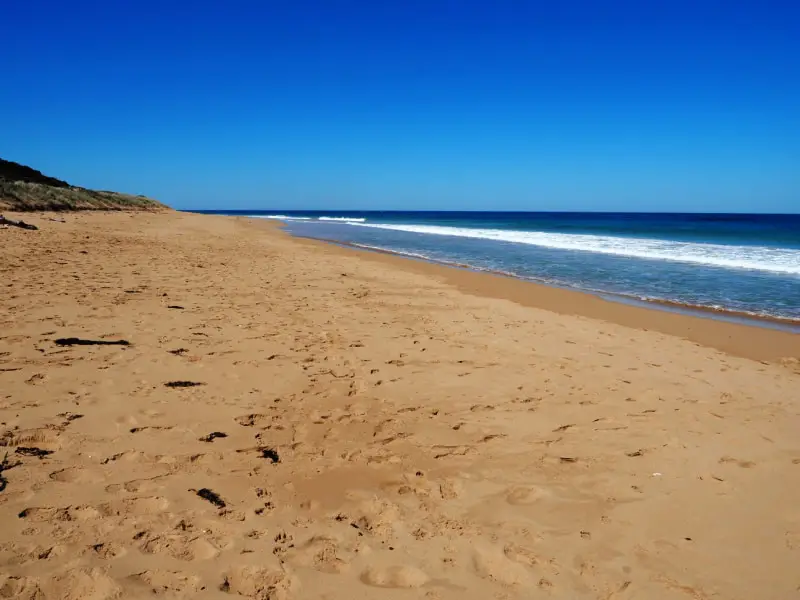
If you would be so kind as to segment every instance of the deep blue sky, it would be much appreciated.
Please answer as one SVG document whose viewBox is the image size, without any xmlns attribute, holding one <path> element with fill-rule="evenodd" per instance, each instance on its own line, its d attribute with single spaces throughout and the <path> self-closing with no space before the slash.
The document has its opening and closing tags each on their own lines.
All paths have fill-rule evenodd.
<svg viewBox="0 0 800 600">
<path fill-rule="evenodd" d="M 0 93 L 0 156 L 24 163 L 78 185 L 147 194 L 180 208 L 602 210 L 800 212 L 800 3 L 790 1 L 501 1 L 252 1 L 160 0 L 116 1 L 8 0 L 0 11 L 3 89 Z"/>
</svg>

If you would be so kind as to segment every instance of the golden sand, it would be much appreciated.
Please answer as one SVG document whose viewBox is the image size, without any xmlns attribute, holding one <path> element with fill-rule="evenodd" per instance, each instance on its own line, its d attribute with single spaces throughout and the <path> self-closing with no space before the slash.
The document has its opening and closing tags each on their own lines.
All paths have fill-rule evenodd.
<svg viewBox="0 0 800 600">
<path fill-rule="evenodd" d="M 615 304 L 587 295 L 291 238 L 263 221 L 198 214 L 68 214 L 64 224 L 26 216 L 40 231 L 0 230 L 0 460 L 7 451 L 0 478 L 0 597 L 32 599 L 189 598 L 325 599 L 420 598 L 469 600 L 531 598 L 598 599 L 776 599 L 796 598 L 800 586 L 800 343 L 797 335 Z M 110 342 L 127 340 L 131 345 L 57 345 L 60 338 Z"/>
</svg>

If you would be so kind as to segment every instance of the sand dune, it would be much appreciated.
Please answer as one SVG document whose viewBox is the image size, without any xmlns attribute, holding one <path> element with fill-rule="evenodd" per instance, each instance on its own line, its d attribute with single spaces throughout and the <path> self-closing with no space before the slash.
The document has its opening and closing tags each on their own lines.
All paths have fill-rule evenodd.
<svg viewBox="0 0 800 600">
<path fill-rule="evenodd" d="M 796 598 L 800 586 L 800 385 L 798 336 L 718 324 L 698 325 L 696 320 L 621 306 L 622 323 L 559 313 L 477 294 L 480 276 L 291 239 L 266 222 L 245 219 L 167 213 L 67 215 L 65 224 L 25 215 L 40 231 L 0 230 L 0 460 L 0 598 L 95 600 L 118 598 L 365 598 L 776 599 Z M 666 320 L 689 331 L 688 340 L 663 332 Z M 61 343 L 65 337 L 130 345 Z M 722 353 L 726 343 L 754 352 Z M 527 294 L 549 293 L 529 284 Z"/>
</svg>

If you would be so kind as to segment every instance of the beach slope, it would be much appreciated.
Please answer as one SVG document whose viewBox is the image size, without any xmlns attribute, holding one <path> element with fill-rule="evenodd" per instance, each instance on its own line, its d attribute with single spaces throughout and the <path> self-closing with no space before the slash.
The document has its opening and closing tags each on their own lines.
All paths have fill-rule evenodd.
<svg viewBox="0 0 800 600">
<path fill-rule="evenodd" d="M 791 334 L 758 329 L 758 344 L 780 348 L 777 356 L 732 354 L 696 340 L 694 320 L 685 337 L 654 330 L 639 316 L 599 319 L 587 297 L 588 316 L 574 297 L 568 315 L 481 293 L 487 279 L 452 279 L 452 270 L 291 238 L 264 221 L 216 216 L 142 213 L 67 213 L 63 223 L 25 214 L 40 230 L 0 229 L 0 598 L 52 599 L 107 598 L 366 598 L 774 599 L 794 598 L 800 585 L 800 437 L 798 349 Z M 739 338 L 752 328 L 730 325 L 719 339 Z M 529 299 L 546 289 L 526 283 Z"/>
</svg>

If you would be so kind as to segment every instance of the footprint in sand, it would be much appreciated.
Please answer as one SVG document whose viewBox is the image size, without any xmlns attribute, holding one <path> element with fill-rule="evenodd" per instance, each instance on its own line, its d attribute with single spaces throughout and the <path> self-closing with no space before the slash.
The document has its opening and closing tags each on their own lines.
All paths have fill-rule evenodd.
<svg viewBox="0 0 800 600">
<path fill-rule="evenodd" d="M 233 569 L 227 573 L 220 587 L 221 591 L 250 598 L 269 600 L 288 600 L 299 589 L 299 582 L 284 568 L 277 567 L 273 568 L 258 566 L 242 566 Z"/>
<path fill-rule="evenodd" d="M 111 462 L 143 462 L 147 459 L 147 455 L 143 452 L 130 450 L 128 451 L 120 452 L 104 459 L 101 464 L 107 464 Z"/>
<path fill-rule="evenodd" d="M 755 462 L 751 461 L 737 459 L 729 456 L 725 456 L 721 458 L 717 461 L 721 464 L 731 463 L 735 464 L 741 468 L 753 468 L 756 464 Z"/>
<path fill-rule="evenodd" d="M 349 557 L 345 556 L 340 547 L 340 541 L 334 537 L 323 535 L 317 535 L 310 538 L 305 542 L 289 550 L 283 559 L 290 564 L 301 567 L 309 567 L 324 573 L 336 574 L 348 571 L 350 564 Z"/>
<path fill-rule="evenodd" d="M 138 427 L 134 427 L 130 429 L 130 433 L 135 434 L 145 432 L 168 431 L 175 429 L 175 426 L 140 426 Z"/>
<path fill-rule="evenodd" d="M 475 573 L 482 578 L 508 585 L 530 585 L 532 577 L 528 570 L 521 564 L 510 559 L 505 553 L 501 553 L 497 549 L 477 547 L 473 550 L 472 566 Z M 511 556 L 516 556 L 513 551 Z"/>
<path fill-rule="evenodd" d="M 273 420 L 271 416 L 264 414 L 255 413 L 241 416 L 234 419 L 239 425 L 247 427 L 263 427 L 269 425 Z"/>
<path fill-rule="evenodd" d="M 109 493 L 119 493 L 124 491 L 131 493 L 147 492 L 162 487 L 158 482 L 167 475 L 160 475 L 155 477 L 132 480 L 118 484 L 113 484 L 106 486 L 105 491 Z"/>
<path fill-rule="evenodd" d="M 71 550 L 65 545 L 58 544 L 53 546 L 49 546 L 29 545 L 21 546 L 14 544 L 3 545 L 3 550 L 8 552 L 13 556 L 5 563 L 8 565 L 24 565 L 33 562 L 44 560 L 50 560 L 62 557 L 70 554 Z M 4 597 L 0 591 L 0 599 Z"/>
<path fill-rule="evenodd" d="M 36 600 L 40 597 L 49 598 L 58 598 L 62 600 L 109 600 L 119 598 L 121 594 L 121 590 L 117 583 L 102 570 L 97 568 L 90 569 L 75 569 L 56 576 L 50 581 L 42 586 L 43 596 L 33 596 Z"/>
<path fill-rule="evenodd" d="M 126 548 L 120 544 L 112 542 L 105 543 L 100 543 L 90 546 L 85 553 L 91 556 L 95 556 L 104 560 L 108 560 L 120 557 L 126 554 L 127 552 Z"/>
<path fill-rule="evenodd" d="M 119 425 L 125 427 L 131 428 L 139 425 L 139 420 L 135 417 L 131 415 L 125 415 L 115 419 L 114 422 Z"/>
<path fill-rule="evenodd" d="M 504 553 L 506 557 L 514 562 L 531 567 L 537 564 L 539 561 L 535 553 L 530 549 L 514 544 L 509 544 L 504 547 Z"/>
<path fill-rule="evenodd" d="M 30 428 L 32 429 L 12 430 L 7 430 L 0 434 L 0 447 L 34 446 L 47 450 L 57 450 L 61 448 L 60 434 L 57 430 L 45 428 Z"/>
<path fill-rule="evenodd" d="M 7 575 L 0 573 L 0 598 L 17 598 L 23 600 L 37 600 L 44 597 L 37 578 L 29 577 L 20 577 Z"/>
<path fill-rule="evenodd" d="M 89 470 L 78 467 L 69 467 L 67 468 L 52 472 L 49 476 L 51 480 L 66 483 L 90 483 L 102 480 L 102 476 L 99 474 Z"/>
<path fill-rule="evenodd" d="M 506 496 L 506 501 L 512 505 L 530 505 L 540 500 L 548 494 L 545 491 L 537 487 L 515 487 L 509 489 Z"/>
<path fill-rule="evenodd" d="M 435 445 L 430 448 L 434 453 L 434 459 L 439 459 L 454 456 L 463 456 L 474 451 L 474 447 L 463 445 Z"/>
<path fill-rule="evenodd" d="M 96 508 L 89 506 L 72 506 L 64 508 L 44 507 L 34 507 L 26 508 L 18 514 L 19 518 L 34 522 L 80 521 L 85 521 L 97 519 L 101 518 L 101 513 Z"/>
<path fill-rule="evenodd" d="M 418 588 L 424 585 L 429 581 L 429 577 L 421 570 L 412 566 L 390 566 L 386 567 L 375 567 L 367 568 L 361 575 L 361 581 L 366 584 L 374 587 L 389 588 Z"/>
<path fill-rule="evenodd" d="M 189 594 L 194 594 L 200 590 L 200 580 L 197 576 L 176 571 L 158 570 L 146 570 L 130 576 L 129 579 L 136 583 L 142 584 L 147 586 L 153 595 L 168 595 L 172 597 L 180 597 Z"/>
<path fill-rule="evenodd" d="M 197 453 L 180 456 L 169 456 L 159 457 L 158 463 L 170 465 L 210 465 L 217 464 L 224 459 L 226 453 L 220 452 L 212 452 L 208 453 Z"/>
<path fill-rule="evenodd" d="M 441 498 L 447 500 L 458 498 L 463 492 L 463 486 L 459 480 L 449 478 L 442 481 L 439 486 L 439 490 Z"/>
<path fill-rule="evenodd" d="M 210 559 L 218 555 L 220 551 L 230 545 L 225 540 L 219 539 L 208 540 L 200 536 L 180 533 L 170 533 L 151 535 L 139 533 L 135 538 L 140 541 L 139 549 L 146 554 L 165 554 L 179 560 L 189 561 Z"/>
<path fill-rule="evenodd" d="M 154 496 L 152 497 L 146 497 L 126 498 L 105 503 L 98 507 L 100 512 L 104 516 L 150 515 L 162 512 L 169 506 L 169 502 L 166 498 Z"/>
<path fill-rule="evenodd" d="M 401 521 L 399 509 L 396 505 L 390 503 L 382 500 L 375 499 L 362 505 L 357 513 L 356 518 L 352 521 L 352 526 L 360 531 L 366 532 L 384 541 L 390 539 L 394 535 L 396 525 Z"/>
</svg>

